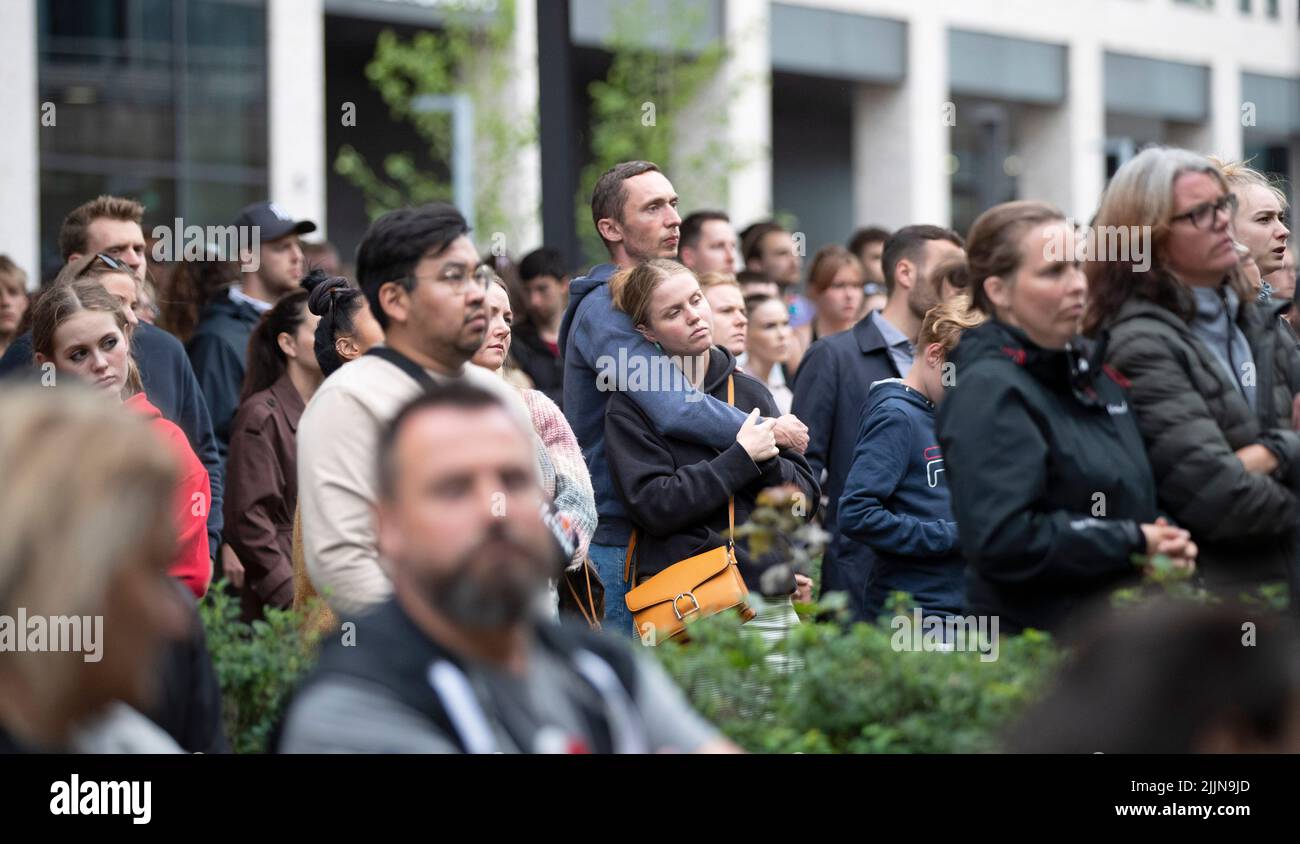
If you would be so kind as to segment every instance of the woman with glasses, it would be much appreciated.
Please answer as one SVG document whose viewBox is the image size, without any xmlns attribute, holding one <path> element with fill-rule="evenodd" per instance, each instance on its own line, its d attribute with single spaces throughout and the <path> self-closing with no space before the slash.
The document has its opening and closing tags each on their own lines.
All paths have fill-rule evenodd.
<svg viewBox="0 0 1300 844">
<path fill-rule="evenodd" d="M 1011 202 L 994 206 L 976 219 L 966 239 L 967 263 L 955 267 L 950 277 L 955 286 L 969 290 L 975 307 L 990 319 L 966 332 L 950 356 L 944 384 L 951 387 L 937 414 L 938 449 L 926 454 L 930 473 L 945 473 L 963 558 L 967 561 L 966 602 L 970 613 L 999 617 L 1001 633 L 1032 627 L 1059 633 L 1073 625 L 1081 609 L 1137 575 L 1131 555 L 1165 553 L 1185 568 L 1193 566 L 1197 551 L 1186 532 L 1159 519 L 1155 484 L 1142 441 L 1118 377 L 1102 366 L 1099 350 L 1077 337 L 1087 292 L 1084 277 L 1074 257 L 1075 232 L 1058 209 L 1038 202 Z"/>
<path fill-rule="evenodd" d="M 1291 430 L 1292 394 L 1286 378 L 1294 348 L 1279 340 L 1274 311 L 1285 304 L 1260 305 L 1241 273 L 1231 225 L 1238 203 L 1222 173 L 1207 157 L 1180 149 L 1154 148 L 1144 151 L 1119 169 L 1106 191 L 1094 224 L 1098 227 L 1142 227 L 1151 232 L 1148 261 L 1091 259 L 1086 268 L 1092 299 L 1084 327 L 1088 333 L 1110 332 L 1106 361 L 1131 382 L 1129 404 L 1143 435 L 1157 483 L 1160 508 L 1190 531 L 1200 550 L 1198 565 L 1208 585 L 1232 596 L 1266 582 L 1293 582 L 1297 502 L 1290 483 L 1291 466 L 1300 453 L 1300 436 Z"/>
</svg>

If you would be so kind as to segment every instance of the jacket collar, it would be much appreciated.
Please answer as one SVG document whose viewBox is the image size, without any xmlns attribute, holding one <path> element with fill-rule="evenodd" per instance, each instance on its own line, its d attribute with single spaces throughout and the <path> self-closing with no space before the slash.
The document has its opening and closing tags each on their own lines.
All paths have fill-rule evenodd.
<svg viewBox="0 0 1300 844">
<path fill-rule="evenodd" d="M 858 346 L 863 354 L 871 354 L 883 350 L 888 351 L 888 345 L 880 331 L 871 318 L 874 312 L 870 312 L 851 329 Z"/>
<path fill-rule="evenodd" d="M 290 379 L 289 374 L 285 371 L 267 390 L 275 399 L 282 409 L 290 430 L 296 432 L 300 418 L 305 409 L 305 403 Z"/>
</svg>

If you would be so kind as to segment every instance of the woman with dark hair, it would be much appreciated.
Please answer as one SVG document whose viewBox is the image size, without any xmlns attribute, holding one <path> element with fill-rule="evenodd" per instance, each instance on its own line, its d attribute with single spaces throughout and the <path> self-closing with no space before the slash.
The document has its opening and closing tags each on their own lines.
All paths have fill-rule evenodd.
<svg viewBox="0 0 1300 844">
<path fill-rule="evenodd" d="M 319 317 L 307 312 L 307 291 L 297 291 L 281 299 L 258 323 L 249 340 L 246 373 L 239 406 L 232 427 L 225 502 L 225 539 L 245 568 L 241 596 L 245 619 L 260 618 L 264 605 L 287 609 L 293 601 L 293 571 L 291 549 L 297 494 L 296 427 L 306 404 L 323 378 L 313 349 Z"/>
<path fill-rule="evenodd" d="M 1117 375 L 1102 366 L 1099 351 L 1077 337 L 1088 290 L 1074 255 L 1075 232 L 1059 210 L 1042 203 L 1021 201 L 996 205 L 976 219 L 966 240 L 967 264 L 952 273 L 952 283 L 970 291 L 975 307 L 991 318 L 966 332 L 951 355 L 953 383 L 937 414 L 938 437 L 961 546 L 967 564 L 966 595 L 968 612 L 1000 617 L 1002 631 L 1013 632 L 1029 627 L 1058 632 L 1087 599 L 1101 596 L 1137 573 L 1132 554 L 1166 554 L 1184 568 L 1192 566 L 1197 553 L 1186 532 L 1159 519 L 1154 481 L 1140 433 Z"/>
<path fill-rule="evenodd" d="M 1238 201 L 1230 183 L 1210 159 L 1182 149 L 1148 148 L 1120 168 L 1106 190 L 1095 223 L 1099 231 L 1150 231 L 1147 260 L 1089 261 L 1087 271 L 1092 299 L 1084 327 L 1091 332 L 1109 331 L 1106 361 L 1132 383 L 1128 399 L 1148 448 L 1161 508 L 1189 529 L 1201 550 L 1199 566 L 1208 585 L 1231 596 L 1269 582 L 1285 582 L 1294 590 L 1297 506 L 1291 471 L 1300 457 L 1300 437 L 1292 429 L 1292 393 L 1288 378 L 1296 363 L 1294 345 L 1283 340 L 1275 327 L 1288 302 L 1261 303 L 1240 272 L 1232 222 Z"/>
<path fill-rule="evenodd" d="M 314 352 L 323 377 L 327 377 L 344 364 L 359 357 L 373 346 L 383 342 L 384 334 L 371 312 L 364 293 L 341 277 L 329 277 L 321 269 L 313 269 L 304 280 L 303 285 L 309 292 L 308 307 L 311 313 L 320 317 L 315 333 Z"/>
</svg>

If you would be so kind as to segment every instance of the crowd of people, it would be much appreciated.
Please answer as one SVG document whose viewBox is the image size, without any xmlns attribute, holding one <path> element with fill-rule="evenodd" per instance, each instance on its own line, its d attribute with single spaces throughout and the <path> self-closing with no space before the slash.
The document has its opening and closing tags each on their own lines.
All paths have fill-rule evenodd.
<svg viewBox="0 0 1300 844">
<path fill-rule="evenodd" d="M 115 626 L 102 664 L 51 656 L 56 672 L 32 655 L 0 665 L 0 748 L 221 750 L 220 700 L 194 604 L 219 580 L 238 595 L 245 620 L 297 606 L 326 637 L 320 662 L 284 717 L 278 747 L 289 752 L 558 752 L 735 751 L 633 642 L 655 643 L 644 613 L 656 601 L 682 621 L 712 612 L 704 582 L 732 571 L 745 594 L 728 604 L 775 642 L 800 623 L 795 604 L 842 592 L 847 622 L 879 623 L 902 592 L 927 616 L 998 616 L 1004 634 L 1035 628 L 1068 637 L 1093 603 L 1146 573 L 1169 567 L 1229 598 L 1276 584 L 1293 596 L 1300 587 L 1297 494 L 1300 466 L 1300 318 L 1286 195 L 1261 172 L 1181 149 L 1152 147 L 1129 159 L 1110 180 L 1090 228 L 1149 234 L 1149 262 L 1074 248 L 1088 237 L 1056 207 L 1029 199 L 989 207 L 964 234 L 930 223 L 861 230 L 804 258 L 803 239 L 771 219 L 737 230 L 722 211 L 682 213 L 670 176 L 648 161 L 619 163 L 596 182 L 590 212 L 609 259 L 576 277 L 560 252 L 543 246 L 518 260 L 479 254 L 464 216 L 446 202 L 398 209 L 373 221 L 346 270 L 330 247 L 301 241 L 317 227 L 263 201 L 243 209 L 233 225 L 260 232 L 256 253 L 151 268 L 140 203 L 104 195 L 69 212 L 57 239 L 66 266 L 32 294 L 22 270 L 0 255 L 0 514 L 0 610 L 103 616 Z M 792 489 L 798 515 L 829 534 L 818 578 L 733 536 L 772 486 Z"/>
</svg>

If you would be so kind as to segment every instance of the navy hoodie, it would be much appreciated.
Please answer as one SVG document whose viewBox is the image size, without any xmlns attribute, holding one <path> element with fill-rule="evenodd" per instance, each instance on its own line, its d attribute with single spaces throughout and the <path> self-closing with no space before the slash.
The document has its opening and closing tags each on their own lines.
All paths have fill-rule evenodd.
<svg viewBox="0 0 1300 844">
<path fill-rule="evenodd" d="M 729 447 L 748 415 L 710 396 L 699 393 L 684 379 L 673 379 L 639 388 L 636 381 L 647 372 L 673 364 L 636 330 L 627 315 L 613 307 L 608 281 L 618 268 L 611 264 L 601 264 L 571 283 L 569 302 L 557 341 L 564 354 L 563 411 L 575 433 L 591 475 L 599 519 L 593 542 L 604 545 L 627 546 L 632 527 L 622 504 L 616 496 L 606 460 L 604 443 L 606 404 L 612 392 L 622 390 L 646 413 L 658 433 L 705 445 L 721 452 Z"/>
<path fill-rule="evenodd" d="M 926 613 L 960 613 L 964 604 L 964 570 L 942 457 L 935 431 L 935 412 L 933 403 L 897 378 L 875 382 L 869 392 L 851 466 L 839 504 L 838 528 L 851 539 L 867 544 L 878 554 L 868 578 L 864 605 L 870 619 L 878 615 L 890 592 L 908 592 Z"/>
<path fill-rule="evenodd" d="M 185 346 L 206 402 L 217 439 L 222 467 L 226 464 L 234 417 L 239 405 L 239 398 L 245 373 L 247 350 L 251 334 L 262 315 L 248 303 L 232 301 L 227 294 L 221 294 L 204 307 L 194 334 Z"/>
</svg>

